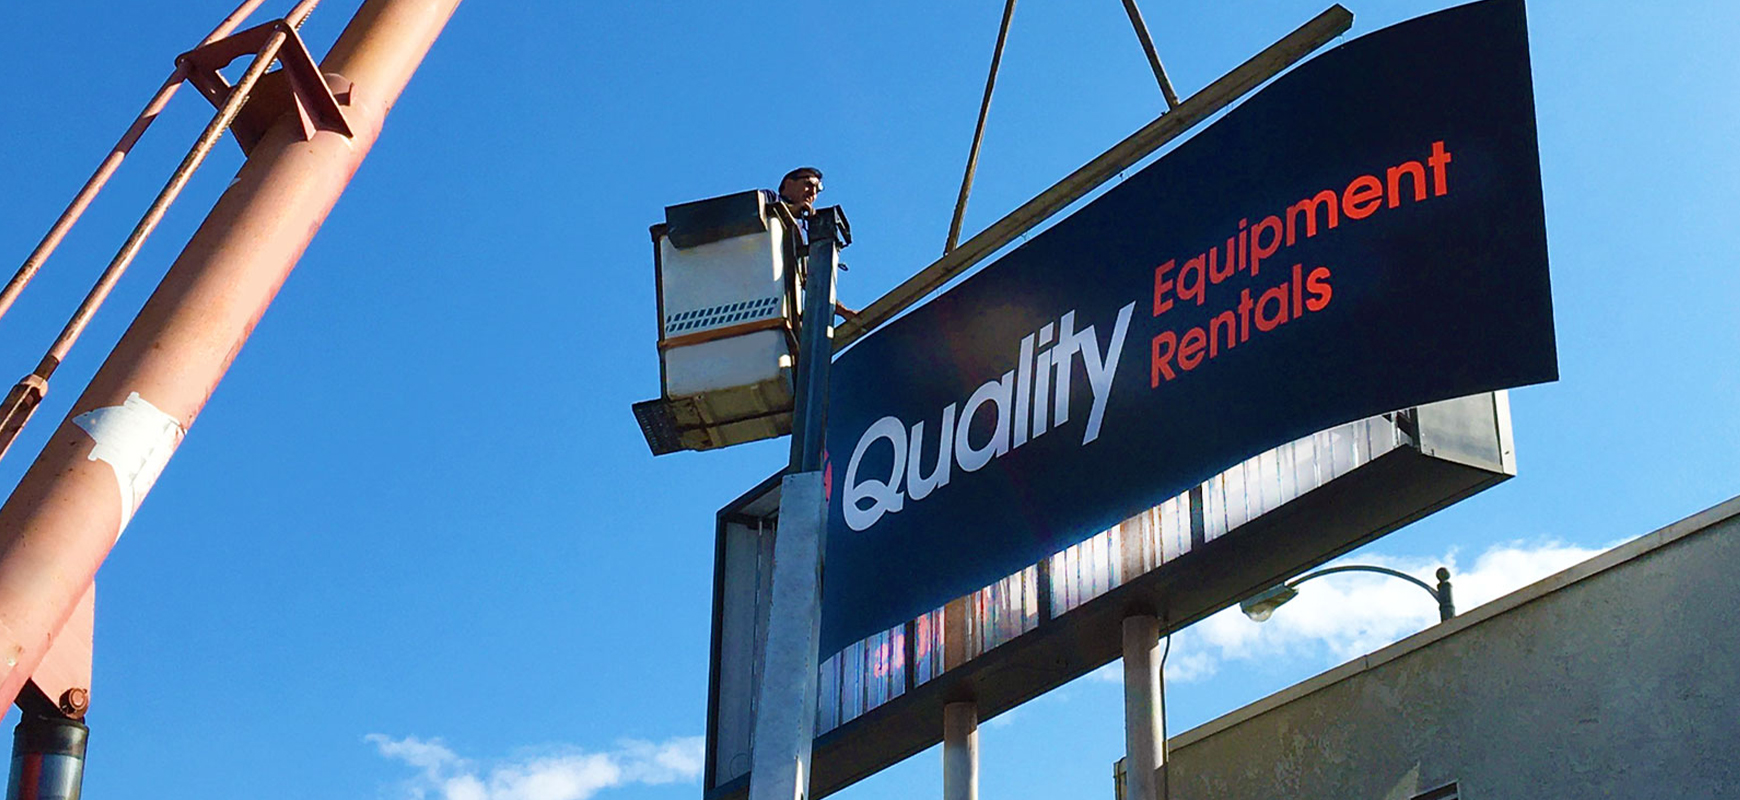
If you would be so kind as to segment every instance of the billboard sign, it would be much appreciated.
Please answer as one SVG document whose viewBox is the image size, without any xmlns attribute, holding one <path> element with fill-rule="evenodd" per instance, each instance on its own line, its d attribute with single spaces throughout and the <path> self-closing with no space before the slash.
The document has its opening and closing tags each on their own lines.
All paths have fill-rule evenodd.
<svg viewBox="0 0 1740 800">
<path fill-rule="evenodd" d="M 1252 594 L 1511 477 L 1515 467 L 1506 393 L 1499 391 L 1388 413 L 1323 430 L 1234 464 L 1200 484 L 1093 536 L 907 621 L 848 645 L 819 664 L 811 791 L 818 799 L 941 741 L 944 705 L 970 696 L 984 721 L 1119 658 L 1123 618 L 1136 608 L 1160 617 L 1165 631 L 1178 630 Z M 716 554 L 704 796 L 709 800 L 735 800 L 746 793 L 753 758 L 753 727 L 762 650 L 768 634 L 773 555 L 782 485 L 777 475 L 720 510 L 715 531 Z"/>
<path fill-rule="evenodd" d="M 1352 40 L 1301 65 L 1153 164 L 940 296 L 854 345 L 833 364 L 829 417 L 829 516 L 822 646 L 823 657 L 1073 545 L 1259 452 L 1330 427 L 1395 409 L 1557 378 L 1539 165 L 1522 0 L 1485 0 L 1416 19 Z"/>
</svg>

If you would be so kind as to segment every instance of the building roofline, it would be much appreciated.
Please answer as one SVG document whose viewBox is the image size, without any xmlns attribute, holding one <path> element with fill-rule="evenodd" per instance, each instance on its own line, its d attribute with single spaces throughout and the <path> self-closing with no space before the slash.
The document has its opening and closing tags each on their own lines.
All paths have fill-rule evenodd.
<svg viewBox="0 0 1740 800">
<path fill-rule="evenodd" d="M 1182 748 L 1280 707 L 1412 653 L 1541 598 L 1740 515 L 1740 495 L 1615 547 L 1577 564 L 1373 652 L 1359 657 L 1170 738 L 1169 745 L 1172 749 Z"/>
</svg>

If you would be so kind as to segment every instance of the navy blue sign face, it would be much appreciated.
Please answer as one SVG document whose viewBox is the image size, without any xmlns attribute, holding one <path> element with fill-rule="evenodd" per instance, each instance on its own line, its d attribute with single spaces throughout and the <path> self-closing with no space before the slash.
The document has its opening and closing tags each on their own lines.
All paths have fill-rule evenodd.
<svg viewBox="0 0 1740 800">
<path fill-rule="evenodd" d="M 1538 154 L 1522 0 L 1484 0 L 1403 23 L 1356 39 L 1303 64 L 1152 165 L 969 279 L 843 353 L 833 366 L 828 434 L 830 517 L 824 579 L 823 656 L 1031 565 L 1268 448 L 1344 422 L 1436 400 L 1557 379 Z"/>
</svg>

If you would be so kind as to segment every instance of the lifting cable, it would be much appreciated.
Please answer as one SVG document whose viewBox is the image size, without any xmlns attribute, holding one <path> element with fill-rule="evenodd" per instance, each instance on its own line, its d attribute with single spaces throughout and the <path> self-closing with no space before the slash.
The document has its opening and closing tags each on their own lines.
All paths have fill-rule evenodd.
<svg viewBox="0 0 1740 800">
<path fill-rule="evenodd" d="M 1141 45 L 1154 73 L 1167 106 L 1168 111 L 1177 107 L 1180 101 L 1165 71 L 1135 0 L 1122 0 L 1125 8 Z"/>
<path fill-rule="evenodd" d="M 953 250 L 958 243 L 961 226 L 976 167 L 976 163 L 986 123 L 989 108 L 1001 59 L 1015 6 L 1016 0 L 1007 0 L 1004 10 L 988 74 L 975 130 L 963 179 L 943 255 Z"/>
<path fill-rule="evenodd" d="M 981 146 L 990 104 L 1015 5 L 1016 0 L 1007 0 L 1002 17 L 963 178 L 943 254 L 947 255 L 958 246 L 961 228 L 976 169 L 976 164 Z M 1165 71 L 1147 27 L 1134 0 L 1122 0 L 1125 9 L 1153 72 L 1169 111 L 1177 107 L 1180 101 Z"/>
</svg>

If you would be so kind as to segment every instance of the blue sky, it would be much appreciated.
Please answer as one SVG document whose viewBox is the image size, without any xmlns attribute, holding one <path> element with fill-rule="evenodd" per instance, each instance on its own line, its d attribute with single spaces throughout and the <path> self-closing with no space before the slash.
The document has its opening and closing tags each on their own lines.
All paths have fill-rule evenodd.
<svg viewBox="0 0 1740 800">
<path fill-rule="evenodd" d="M 703 732 L 714 510 L 784 463 L 784 441 L 652 459 L 627 408 L 657 393 L 653 281 L 646 227 L 671 203 L 766 185 L 798 163 L 827 170 L 825 201 L 847 208 L 856 234 L 842 300 L 861 306 L 936 257 L 944 240 L 1002 4 L 469 3 L 462 6 L 388 121 L 385 133 L 99 575 L 90 796 L 171 794 L 181 797 L 671 798 L 696 796 L 693 738 Z M 1512 394 L 1520 477 L 1371 545 L 1361 558 L 1423 571 L 1450 559 L 1464 606 L 1725 499 L 1740 488 L 1740 269 L 1739 80 L 1730 63 L 1740 15 L 1728 2 L 1540 2 L 1530 20 L 1562 380 Z M 0 255 L 19 263 L 182 52 L 229 10 L 229 0 L 115 4 L 74 0 L 0 10 L 0 67 L 14 77 L 0 131 Z M 1145 123 L 1164 107 L 1118 2 L 1019 5 L 965 227 L 975 232 Z M 1220 616 L 1180 637 L 1173 653 L 1169 721 L 1180 732 L 1431 622 L 1430 601 L 1385 584 L 1322 580 L 1260 630 Z M 27 372 L 211 112 L 185 91 L 0 329 L 0 371 L 7 382 Z M 1096 674 L 986 724 L 982 781 L 987 797 L 1109 792 L 1110 763 L 1122 753 L 1119 685 Z M 59 374 L 44 409 L 0 469 L 10 488 L 241 161 L 227 143 L 200 173 Z M 1192 92 L 1322 9 L 1287 2 L 1142 4 L 1179 91 Z M 916 757 L 842 794 L 860 798 L 941 791 L 936 753 Z M 1357 2 L 1353 35 L 1445 6 L 1434 2 Z M 357 3 L 328 0 L 303 30 L 315 53 L 324 52 Z"/>
</svg>

